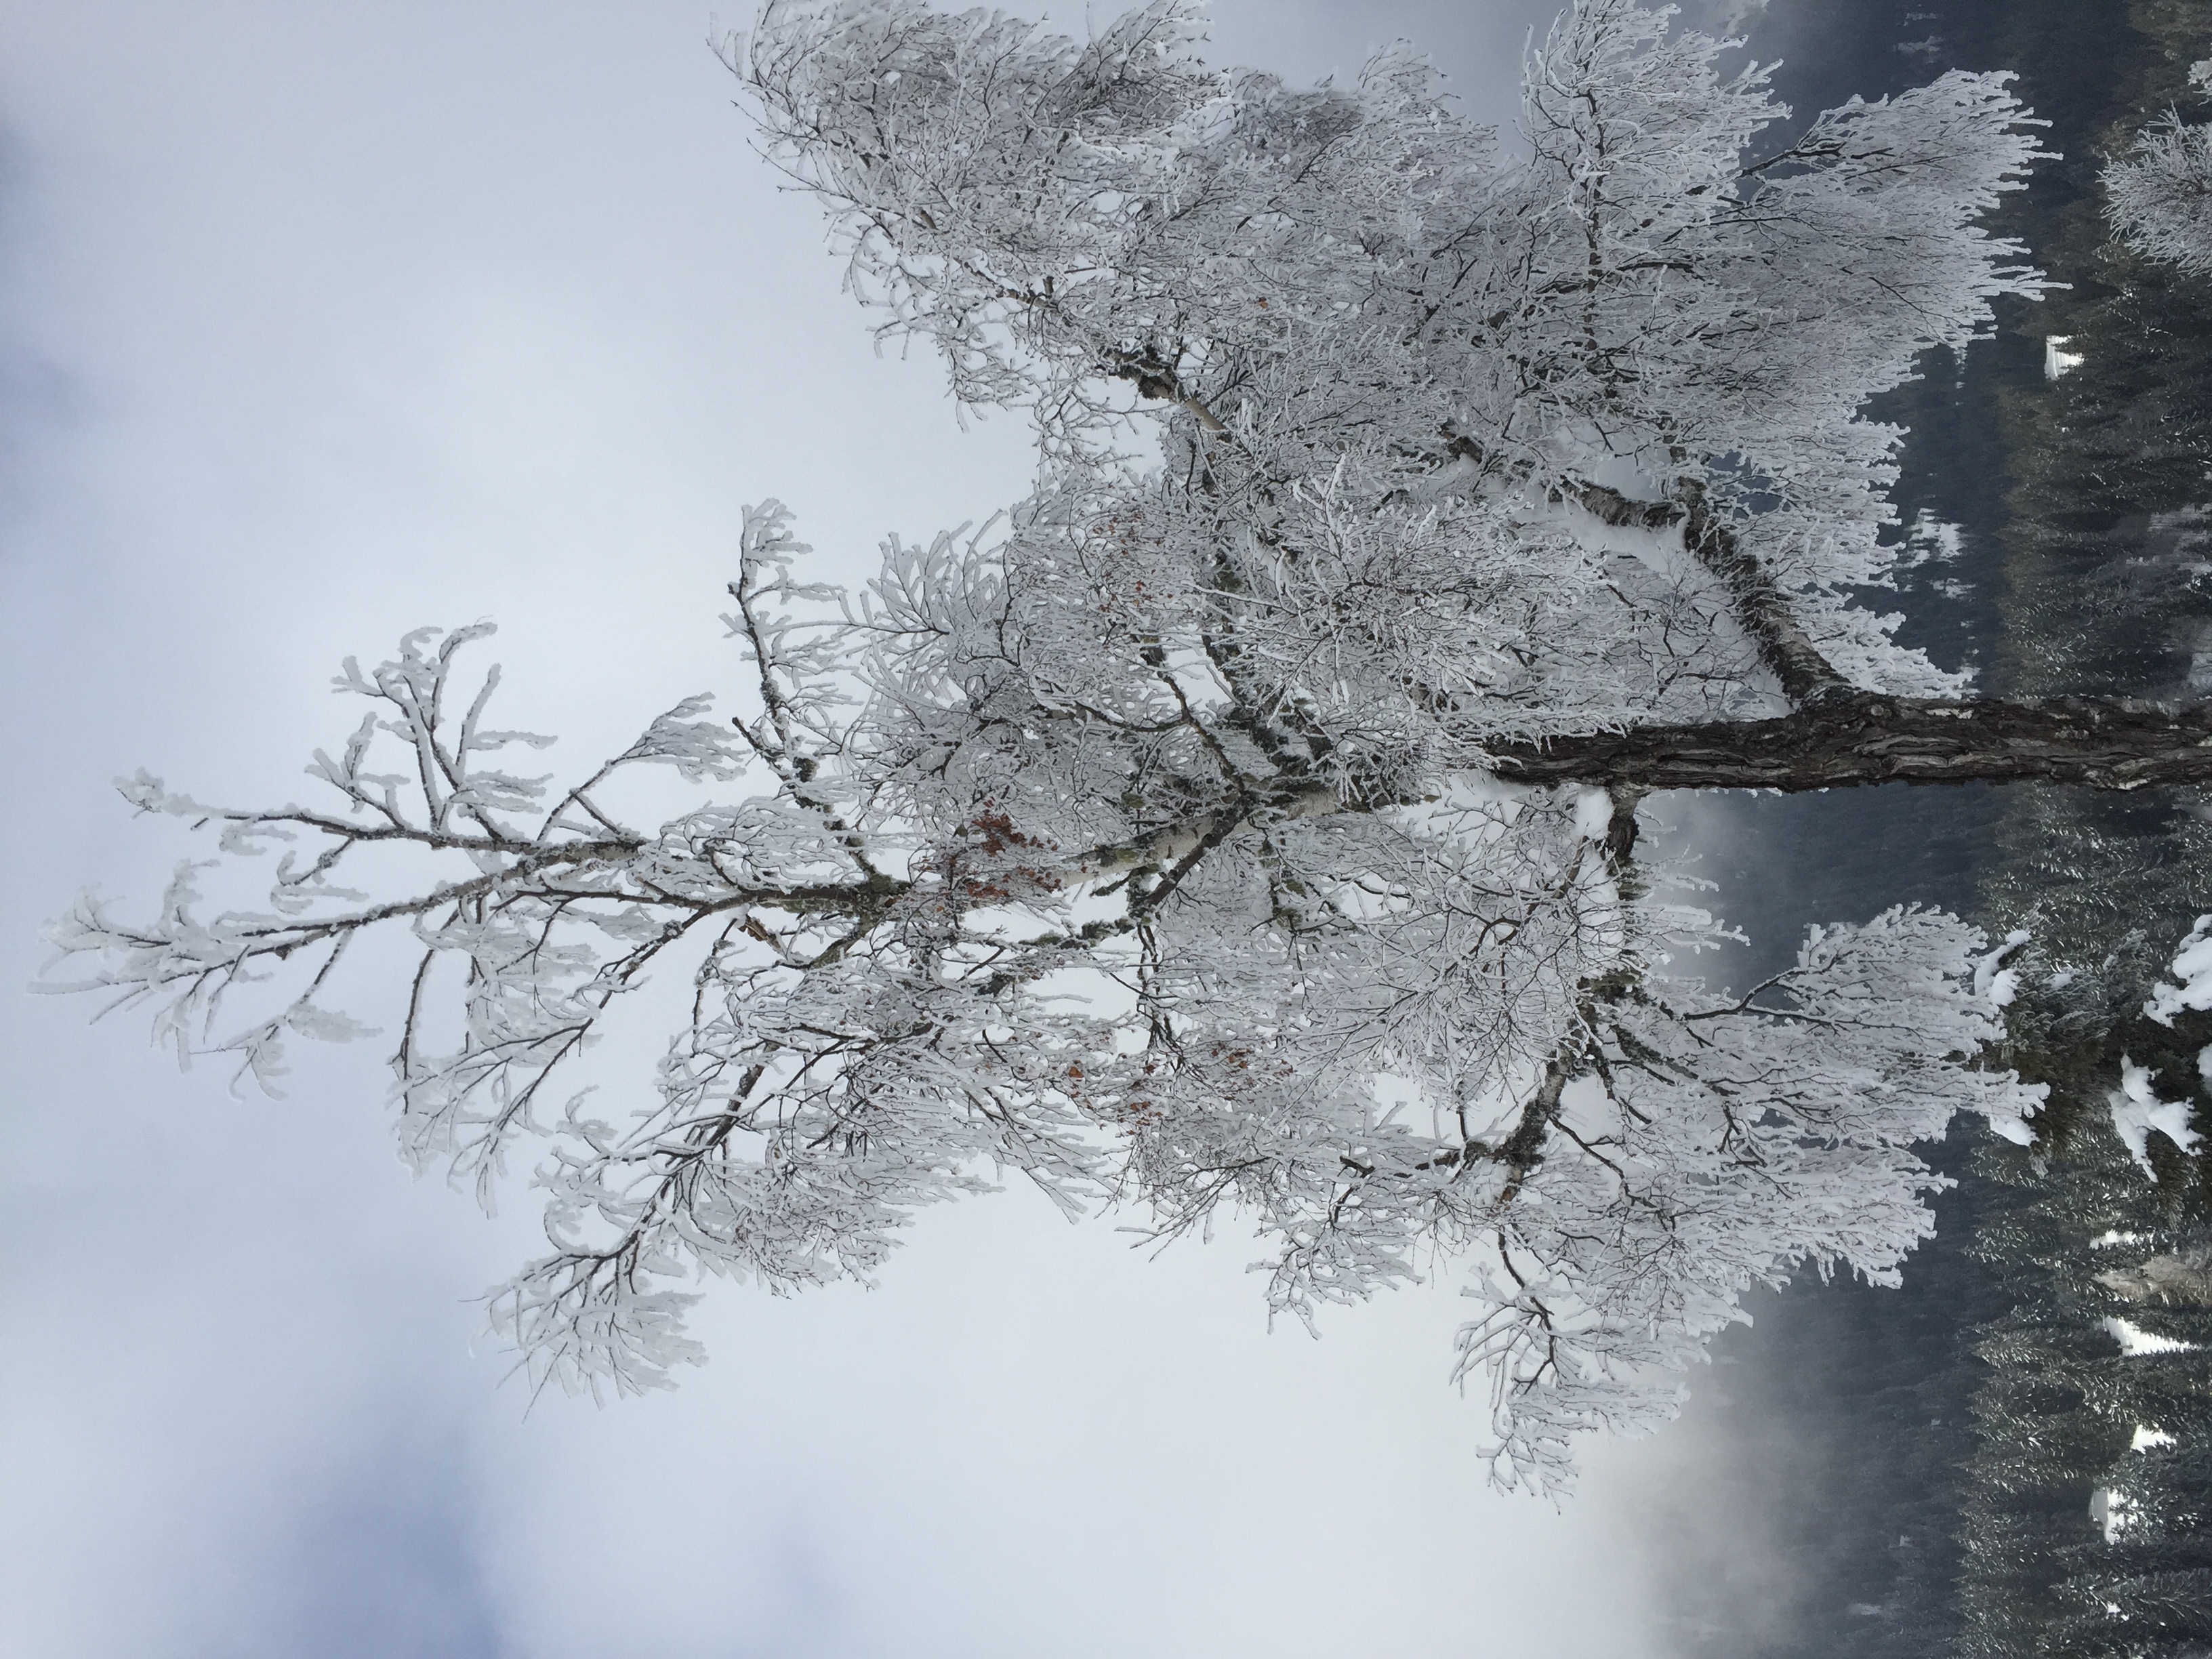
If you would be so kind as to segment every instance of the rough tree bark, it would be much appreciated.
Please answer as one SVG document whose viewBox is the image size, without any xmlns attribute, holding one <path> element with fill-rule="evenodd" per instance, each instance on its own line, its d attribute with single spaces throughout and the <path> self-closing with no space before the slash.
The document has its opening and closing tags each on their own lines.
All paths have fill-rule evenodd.
<svg viewBox="0 0 2212 1659">
<path fill-rule="evenodd" d="M 2212 782 L 2212 707 L 2179 708 L 2113 699 L 2056 699 L 2037 702 L 1905 699 L 1856 690 L 1826 696 L 1784 716 L 1759 721 L 1640 726 L 1534 744 L 1500 744 L 1491 751 L 1498 775 L 1518 782 L 1657 789 L 1751 788 L 1798 792 L 1862 784 L 2045 781 L 2118 789 Z"/>
</svg>

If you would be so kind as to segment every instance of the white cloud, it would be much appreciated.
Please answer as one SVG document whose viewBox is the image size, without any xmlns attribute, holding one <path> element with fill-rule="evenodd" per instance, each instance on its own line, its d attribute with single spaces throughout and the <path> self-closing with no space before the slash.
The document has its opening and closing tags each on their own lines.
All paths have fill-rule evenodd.
<svg viewBox="0 0 2212 1659">
<path fill-rule="evenodd" d="M 496 1224 L 391 1159 L 374 1043 L 306 1056 L 289 1102 L 229 1101 L 215 1074 L 178 1076 L 119 1023 L 88 1034 L 74 1006 L 14 998 L 6 1006 L 9 1504 L 0 1528 L 0 1647 L 44 1655 L 599 1655 L 1461 1652 L 1468 1645 L 1634 1659 L 1634 1589 L 1587 1594 L 1590 1559 L 1620 1560 L 1603 1456 L 1584 1504 L 1565 1516 L 1482 1491 L 1474 1454 L 1482 1413 L 1443 1385 L 1455 1299 L 1426 1291 L 1270 1340 L 1234 1240 L 1145 1261 L 1105 1224 L 1069 1230 L 1018 1193 L 929 1219 L 877 1291 L 777 1302 L 722 1288 L 704 1322 L 714 1359 L 678 1395 L 602 1411 L 495 1386 L 503 1361 L 467 1352 L 471 1296 L 531 1249 L 527 1194 Z M 1014 421 L 958 430 L 931 363 L 878 360 L 821 248 L 817 219 L 753 161 L 690 7 L 83 4 L 16 9 L 0 90 L 15 134 L 0 429 L 21 436 L 5 489 L 0 615 L 11 713 L 0 742 L 15 799 L 0 951 L 19 983 L 34 967 L 33 923 L 93 878 L 145 902 L 182 847 L 162 825 L 130 824 L 106 779 L 144 763 L 205 797 L 255 799 L 302 790 L 298 768 L 343 722 L 321 687 L 344 653 L 375 653 L 416 623 L 498 617 L 512 716 L 588 752 L 732 667 L 714 620 L 741 501 L 784 496 L 830 566 L 854 570 L 878 538 L 982 517 L 1021 488 L 1028 456 Z M 1226 6 L 1223 53 L 1359 54 L 1334 9 Z M 1441 4 L 1400 9 L 1474 40 L 1498 31 Z"/>
</svg>

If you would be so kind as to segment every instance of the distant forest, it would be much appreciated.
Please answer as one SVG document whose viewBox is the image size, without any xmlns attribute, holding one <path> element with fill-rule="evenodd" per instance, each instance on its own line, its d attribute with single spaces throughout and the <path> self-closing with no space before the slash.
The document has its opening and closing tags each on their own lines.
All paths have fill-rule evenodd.
<svg viewBox="0 0 2212 1659">
<path fill-rule="evenodd" d="M 1892 902 L 1908 872 L 1991 929 L 2031 933 L 2005 1064 L 2051 1086 L 2036 1146 L 2021 1149 L 1961 1125 L 1930 1158 L 1958 1183 L 1938 1201 L 1939 1234 L 1909 1261 L 1901 1291 L 1813 1281 L 1754 1304 L 1755 1325 L 1727 1336 L 1687 1427 L 1711 1442 L 1703 1467 L 1652 1507 L 1665 1565 L 1656 1589 L 1681 1653 L 1723 1659 L 1935 1659 L 1935 1656 L 2212 1656 L 2212 1157 L 2191 1157 L 2154 1129 L 2136 1156 L 2115 1133 L 2109 1098 L 2132 1061 L 2212 1145 L 2212 1091 L 2200 1068 L 2212 1014 L 2146 1018 L 2143 1002 L 2198 912 L 2212 910 L 2212 811 L 2203 799 L 2039 790 L 1873 793 L 1761 812 L 1743 872 L 1757 884 L 1759 835 L 1790 844 L 1768 867 L 1828 870 L 1789 899 L 1851 916 Z M 2013 70 L 2057 152 L 2002 222 L 2067 289 L 2039 307 L 2011 306 L 1995 338 L 1928 371 L 1875 413 L 1910 426 L 1896 539 L 1904 636 L 1950 666 L 1971 661 L 1990 693 L 2030 697 L 2093 690 L 2168 700 L 2212 696 L 2212 287 L 2135 259 L 2105 234 L 2097 172 L 2151 118 L 2212 118 L 2186 83 L 2191 62 L 2212 55 L 2212 0 L 1772 0 L 1748 44 L 1800 112 L 1899 90 L 1951 67 Z"/>
</svg>

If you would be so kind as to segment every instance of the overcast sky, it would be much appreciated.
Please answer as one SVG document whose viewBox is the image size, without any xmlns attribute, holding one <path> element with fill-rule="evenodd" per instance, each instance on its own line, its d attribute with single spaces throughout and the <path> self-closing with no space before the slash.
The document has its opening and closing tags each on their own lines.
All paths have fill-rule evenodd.
<svg viewBox="0 0 2212 1659">
<path fill-rule="evenodd" d="M 1645 1656 L 1667 1646 L 1644 1619 L 1635 1517 L 1664 1460 L 1607 1448 L 1567 1512 L 1487 1493 L 1475 1455 L 1486 1413 L 1443 1382 L 1459 1309 L 1447 1285 L 1271 1335 L 1238 1237 L 1145 1255 L 1109 1222 L 1072 1228 L 1015 1191 L 927 1217 L 872 1292 L 848 1287 L 786 1302 L 724 1287 L 700 1321 L 714 1358 L 676 1394 L 612 1407 L 525 1395 L 495 1350 L 471 1351 L 477 1292 L 538 1248 L 527 1193 L 496 1223 L 392 1157 L 378 1043 L 303 1055 L 286 1101 L 229 1097 L 217 1071 L 179 1075 L 126 1016 L 90 1030 L 77 1003 L 3 997 L 7 1330 L 0 1352 L 0 1650 L 46 1659 L 709 1656 Z M 878 358 L 823 249 L 819 216 L 752 158 L 698 6 L 0 0 L 0 672 L 7 676 L 4 977 L 33 976 L 37 924 L 88 882 L 143 907 L 189 846 L 172 827 L 131 823 L 108 781 L 143 763 L 201 797 L 254 805 L 297 794 L 305 757 L 353 724 L 322 688 L 346 653 L 374 657 L 414 625 L 496 619 L 510 722 L 558 732 L 571 763 L 592 758 L 684 693 L 733 684 L 718 622 L 742 502 L 783 497 L 830 573 L 857 573 L 880 538 L 978 520 L 1023 491 L 1029 453 L 1013 420 L 959 428 L 932 362 Z M 1476 110 L 1509 118 L 1520 40 L 1549 0 L 1224 0 L 1218 55 L 1310 77 L 1401 32 L 1434 49 Z"/>
</svg>

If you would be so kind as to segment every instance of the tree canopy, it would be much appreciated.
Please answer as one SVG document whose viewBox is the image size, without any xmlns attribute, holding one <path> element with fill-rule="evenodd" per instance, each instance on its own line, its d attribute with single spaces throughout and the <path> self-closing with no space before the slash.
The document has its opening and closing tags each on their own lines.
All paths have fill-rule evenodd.
<svg viewBox="0 0 2212 1659">
<path fill-rule="evenodd" d="M 140 774 L 127 798 L 214 829 L 226 860 L 283 848 L 265 908 L 215 909 L 190 865 L 146 921 L 87 897 L 52 935 L 83 988 L 150 1007 L 163 1037 L 272 1079 L 290 1039 L 364 1034 L 335 1004 L 349 944 L 372 929 L 410 934 L 416 952 L 392 1062 L 403 1146 L 490 1190 L 516 1145 L 544 1145 L 553 1249 L 493 1294 L 492 1318 L 545 1381 L 629 1391 L 698 1356 L 681 1319 L 702 1273 L 791 1288 L 872 1273 L 917 1208 L 1018 1174 L 1071 1212 L 1120 1205 L 1170 1237 L 1233 1209 L 1267 1240 L 1267 1304 L 1297 1319 L 1431 1272 L 1463 1280 L 1457 1373 L 1489 1391 L 1497 1479 L 1541 1491 L 1568 1481 L 1577 1432 L 1652 1424 L 1745 1290 L 1813 1267 L 1893 1280 L 1936 1179 L 1912 1150 L 1964 1109 L 2025 1142 L 2039 1091 L 1976 1060 L 2002 1033 L 2008 952 L 1955 917 L 1909 906 L 1809 935 L 1791 969 L 1739 994 L 1697 976 L 1725 926 L 1635 853 L 1644 790 L 2054 776 L 2124 786 L 2212 776 L 2204 716 L 2109 702 L 1975 702 L 1863 600 L 1886 583 L 1897 430 L 1863 412 L 1933 347 L 1964 348 L 2001 298 L 2039 292 L 2022 249 L 1981 227 L 2039 154 L 2002 75 L 1963 73 L 1790 125 L 1758 69 L 1626 0 L 1585 0 L 1529 54 L 1521 147 L 1461 118 L 1428 64 L 1402 47 L 1315 89 L 1206 64 L 1198 9 L 1156 0 L 1079 42 L 1002 15 L 854 0 L 769 9 L 725 50 L 769 159 L 823 201 L 852 287 L 883 335 L 934 347 L 963 402 L 1022 410 L 1038 439 L 1036 487 L 981 531 L 886 545 L 879 575 L 852 595 L 815 582 L 782 507 L 748 509 L 727 621 L 750 680 L 733 721 L 690 698 L 568 783 L 507 769 L 499 751 L 549 740 L 487 722 L 497 674 L 464 673 L 483 627 L 411 635 L 393 659 L 337 681 L 369 706 L 349 740 L 311 765 L 324 805 L 210 807 Z M 610 1012 L 658 980 L 685 988 L 643 1103 L 612 1123 L 565 1081 Z M 655 765 L 702 787 L 696 805 L 652 828 L 626 817 L 624 775 Z"/>
<path fill-rule="evenodd" d="M 2146 257 L 2172 263 L 2193 276 L 2212 271 L 2212 126 L 2184 124 L 2178 112 L 2172 111 L 2144 129 L 2129 151 L 2107 165 L 2104 178 L 2112 224 L 2124 240 Z M 2212 91 L 2212 58 L 2191 66 L 2191 84 L 2200 92 Z"/>
</svg>

